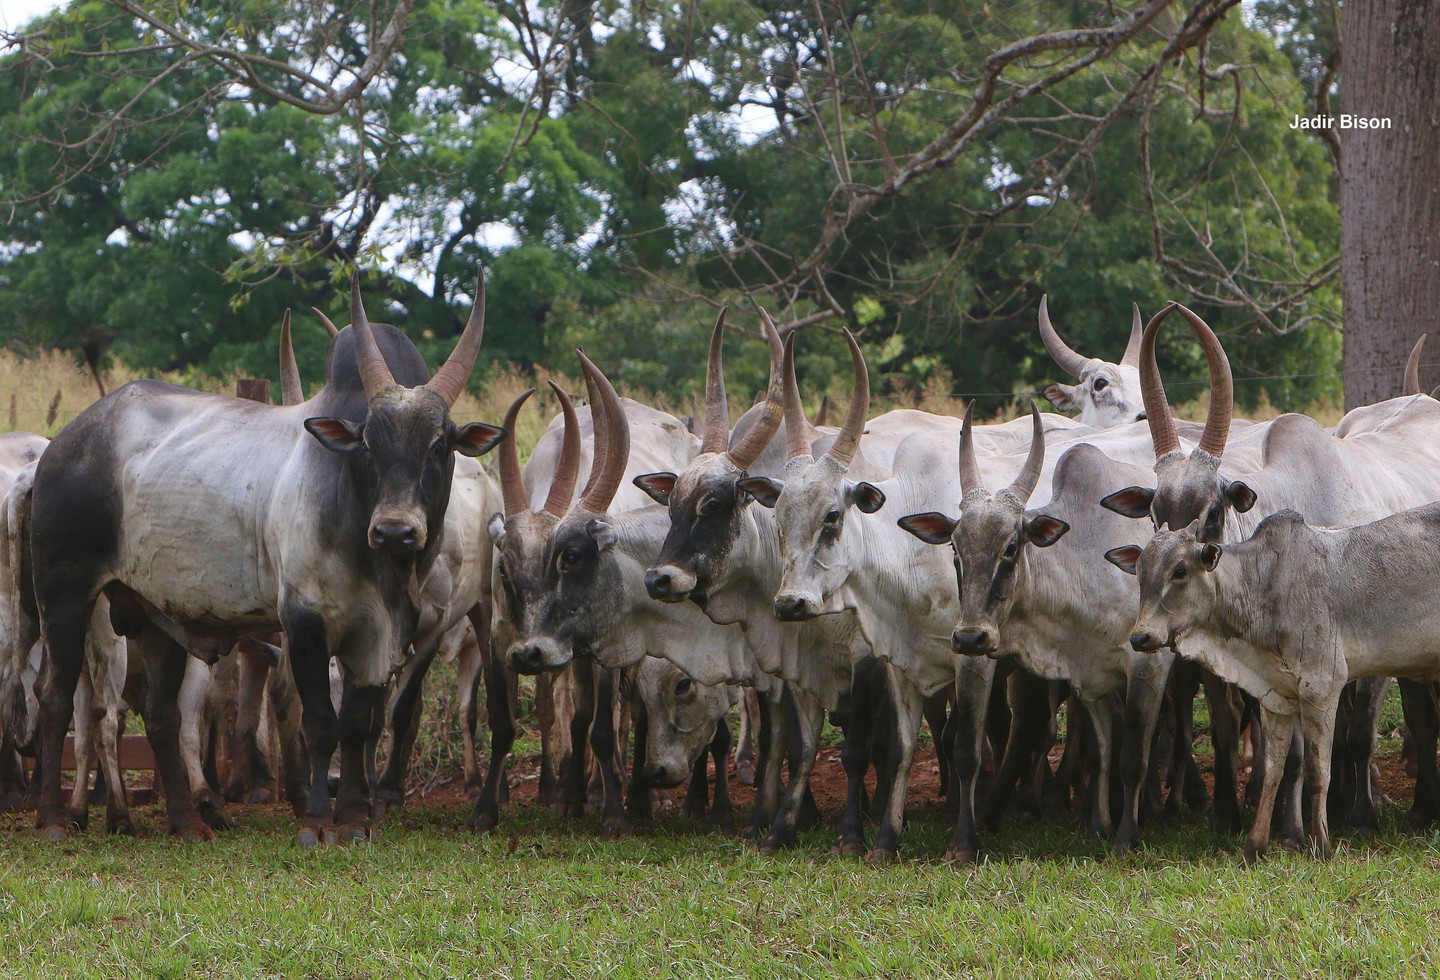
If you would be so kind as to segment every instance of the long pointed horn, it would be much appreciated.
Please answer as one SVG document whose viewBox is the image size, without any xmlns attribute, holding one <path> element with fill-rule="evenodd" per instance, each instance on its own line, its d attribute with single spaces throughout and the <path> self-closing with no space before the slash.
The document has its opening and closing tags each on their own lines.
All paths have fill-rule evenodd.
<svg viewBox="0 0 1440 980">
<path fill-rule="evenodd" d="M 1155 338 L 1161 325 L 1177 304 L 1170 303 L 1154 316 L 1147 325 L 1142 337 L 1140 360 L 1140 376 L 1143 402 L 1154 449 L 1157 459 L 1180 448 L 1174 422 L 1159 373 L 1155 355 Z"/>
<path fill-rule="evenodd" d="M 1421 333 L 1410 353 L 1405 369 L 1404 380 L 1404 394 L 1424 394 L 1419 378 L 1419 368 L 1421 353 L 1426 341 L 1428 334 Z"/>
<path fill-rule="evenodd" d="M 570 506 L 578 476 L 579 460 L 581 451 L 579 423 L 573 402 L 569 395 L 552 380 L 548 382 L 561 404 L 564 427 L 561 454 L 543 510 L 558 516 L 563 516 Z"/>
<path fill-rule="evenodd" d="M 844 330 L 850 350 L 854 375 L 854 384 L 849 408 L 841 431 L 829 449 L 827 454 L 845 466 L 851 463 L 856 452 L 868 416 L 870 401 L 868 370 L 858 344 L 850 331 Z"/>
<path fill-rule="evenodd" d="M 1038 408 L 1032 400 L 1032 419 L 1033 425 L 1031 446 L 1022 470 L 1009 487 L 1010 492 L 1018 498 L 1022 505 L 1027 504 L 1038 483 L 1044 463 L 1045 449 L 1044 431 Z"/>
<path fill-rule="evenodd" d="M 783 352 L 784 402 L 784 417 L 787 434 L 786 447 L 786 461 L 802 456 L 813 456 L 809 421 L 806 417 L 795 374 L 794 349 L 796 333 L 792 332 L 786 339 Z"/>
<path fill-rule="evenodd" d="M 467 323 L 456 346 L 447 360 L 425 386 L 438 394 L 452 407 L 465 388 L 479 351 L 483 339 L 485 323 L 485 286 L 483 271 L 477 275 L 474 301 Z"/>
<path fill-rule="evenodd" d="M 974 452 L 973 441 L 973 412 L 974 404 L 973 399 L 967 406 L 963 421 L 959 449 L 959 471 L 961 483 L 962 496 L 968 496 L 971 492 L 984 489 Z"/>
<path fill-rule="evenodd" d="M 1209 371 L 1211 401 L 1206 422 L 1198 448 L 1217 458 L 1222 456 L 1227 443 L 1233 408 L 1233 380 L 1229 363 L 1222 346 L 1211 328 L 1199 317 L 1185 306 L 1177 304 L 1177 308 L 1190 323 L 1205 352 Z"/>
<path fill-rule="evenodd" d="M 722 307 L 716 319 L 709 348 L 706 377 L 706 399 L 705 424 L 701 453 L 719 453 L 727 450 L 729 443 L 728 408 L 723 371 L 722 348 L 727 308 Z"/>
<path fill-rule="evenodd" d="M 312 307 L 312 312 L 319 318 L 329 337 L 332 339 L 336 337 L 339 331 L 333 322 L 329 319 L 327 315 L 318 308 Z"/>
<path fill-rule="evenodd" d="M 1078 379 L 1088 359 L 1083 357 L 1066 345 L 1055 330 L 1050 320 L 1048 312 L 1048 295 L 1042 295 L 1039 311 L 1039 331 L 1045 347 L 1052 357 L 1060 367 Z"/>
<path fill-rule="evenodd" d="M 394 387 L 396 383 L 380 351 L 364 309 L 361 297 L 359 272 L 352 274 L 351 293 L 351 329 L 356 335 L 355 355 L 358 369 L 367 398 L 372 398 L 387 387 Z"/>
<path fill-rule="evenodd" d="M 523 481 L 514 434 L 517 417 L 522 406 L 536 391 L 533 387 L 521 394 L 509 407 L 504 417 L 503 426 L 506 432 L 511 433 L 511 437 L 503 440 L 498 447 L 500 477 L 505 519 L 509 519 L 530 509 L 528 494 Z"/>
<path fill-rule="evenodd" d="M 606 461 L 610 448 L 609 425 L 609 413 L 594 379 L 589 373 L 582 370 L 587 390 L 587 398 L 592 420 L 592 463 L 588 479 L 582 491 L 582 496 L 589 495 L 601 472 L 605 469 Z M 583 354 L 583 347 L 579 347 L 579 352 Z"/>
<path fill-rule="evenodd" d="M 280 334 L 280 376 L 282 396 L 282 405 L 297 405 L 304 401 L 303 386 L 293 350 L 291 327 L 291 311 L 287 308 L 283 317 Z"/>
<path fill-rule="evenodd" d="M 1123 365 L 1139 367 L 1140 348 L 1144 329 L 1144 324 L 1138 304 L 1132 304 L 1132 327 L 1125 351 L 1119 363 Z"/>
<path fill-rule="evenodd" d="M 628 463 L 630 447 L 630 431 L 618 395 L 608 379 L 581 351 L 579 355 L 585 372 L 593 375 L 609 418 L 609 450 L 604 459 L 604 471 L 594 480 L 589 492 L 583 495 L 579 503 L 582 508 L 593 513 L 603 513 L 607 511 L 617 491 Z"/>
<path fill-rule="evenodd" d="M 778 430 L 784 410 L 784 345 L 768 312 L 761 308 L 760 313 L 770 353 L 770 373 L 764 411 L 761 417 L 728 453 L 730 461 L 741 470 L 746 469 L 755 461 L 768 445 Z"/>
</svg>

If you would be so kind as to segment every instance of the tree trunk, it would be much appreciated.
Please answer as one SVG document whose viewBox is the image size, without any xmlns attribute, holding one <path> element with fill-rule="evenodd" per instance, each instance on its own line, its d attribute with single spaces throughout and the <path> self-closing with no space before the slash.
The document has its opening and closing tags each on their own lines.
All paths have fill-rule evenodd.
<svg viewBox="0 0 1440 980">
<path fill-rule="evenodd" d="M 1404 363 L 1419 333 L 1440 329 L 1440 0 L 1355 0 L 1344 7 L 1341 109 L 1352 117 L 1388 119 L 1390 128 L 1343 128 L 1344 116 L 1336 118 L 1341 147 L 1341 267 L 1345 325 L 1343 366 L 1346 409 L 1401 394 Z M 1440 338 L 1433 338 L 1419 377 L 1426 390 L 1440 382 Z"/>
</svg>

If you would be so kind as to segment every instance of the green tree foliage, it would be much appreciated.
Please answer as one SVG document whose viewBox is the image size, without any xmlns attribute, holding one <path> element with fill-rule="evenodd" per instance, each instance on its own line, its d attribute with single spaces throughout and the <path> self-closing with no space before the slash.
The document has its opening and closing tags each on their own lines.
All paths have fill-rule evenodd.
<svg viewBox="0 0 1440 980">
<path fill-rule="evenodd" d="M 272 374 L 281 311 L 315 305 L 345 322 L 341 284 L 352 267 L 363 268 L 372 317 L 404 325 L 432 360 L 448 349 L 466 314 L 476 267 L 488 271 L 487 359 L 566 367 L 577 342 L 626 383 L 683 395 L 698 388 L 708 327 L 722 302 L 739 330 L 758 336 L 754 306 L 764 303 L 781 320 L 857 330 L 877 378 L 904 389 L 947 371 L 957 392 L 988 394 L 991 408 L 1056 376 L 1035 335 L 1034 309 L 1043 292 L 1071 345 L 1095 356 L 1118 357 L 1134 300 L 1149 314 L 1171 297 L 1193 304 L 1224 336 L 1239 376 L 1300 376 L 1263 385 L 1279 404 L 1300 404 L 1338 389 L 1337 209 L 1325 146 L 1287 126 L 1318 84 L 1314 58 L 1298 52 L 1295 12 L 1267 2 L 1250 21 L 1231 0 L 1134 7 L 1035 0 L 1020 3 L 695 0 L 657 4 L 403 0 L 379 14 L 362 4 L 202 0 L 179 7 L 120 0 L 76 0 L 15 39 L 0 66 L 0 191 L 8 219 L 0 235 L 0 335 L 12 344 L 72 347 L 103 333 L 116 356 L 140 367 Z M 824 331 L 802 345 L 801 369 L 821 383 L 848 370 L 839 337 Z M 730 346 L 737 395 L 763 385 L 764 348 L 738 341 Z M 382 44 L 390 16 L 404 27 L 394 51 L 362 93 L 336 97 Z M 1200 356 L 1176 329 L 1161 349 L 1169 369 L 1199 374 Z M 302 371 L 316 378 L 325 350 L 323 333 L 297 329 Z M 206 56 L 175 38 L 202 38 L 237 57 Z M 1006 54 L 1040 33 L 1055 41 L 1026 54 Z M 1262 384 L 1240 384 L 1241 401 L 1259 398 Z"/>
</svg>

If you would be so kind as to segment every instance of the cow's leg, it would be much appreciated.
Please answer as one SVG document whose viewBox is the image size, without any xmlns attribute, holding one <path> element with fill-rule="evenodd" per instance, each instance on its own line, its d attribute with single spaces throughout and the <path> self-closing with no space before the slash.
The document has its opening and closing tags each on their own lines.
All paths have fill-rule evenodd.
<svg viewBox="0 0 1440 980">
<path fill-rule="evenodd" d="M 954 744 L 946 742 L 943 736 L 947 722 L 947 710 L 949 705 L 950 695 L 949 690 L 942 690 L 924 701 L 924 718 L 930 730 L 936 750 L 939 770 L 939 796 L 944 797 L 949 796 L 949 787 L 952 774 L 952 765 L 951 756 Z"/>
<path fill-rule="evenodd" d="M 498 824 L 500 804 L 506 782 L 507 760 L 514 743 L 516 734 L 514 689 L 512 683 L 513 673 L 506 668 L 503 658 L 493 644 L 482 648 L 482 660 L 485 677 L 487 716 L 491 733 L 491 754 L 484 781 L 468 822 L 469 827 L 474 831 L 483 833 L 494 829 Z"/>
<path fill-rule="evenodd" d="M 556 684 L 560 676 L 553 672 L 546 672 L 535 676 L 535 691 L 536 717 L 541 739 L 541 764 L 538 789 L 538 802 L 543 805 L 557 805 L 563 802 L 560 770 L 564 765 L 556 765 L 560 754 L 552 745 L 558 732 L 556 714 Z M 503 650 L 504 646 L 496 645 L 495 650 Z"/>
<path fill-rule="evenodd" d="M 723 828 L 730 828 L 734 823 L 734 814 L 729 789 L 728 763 L 732 737 L 727 719 L 722 717 L 717 724 L 715 734 L 708 748 L 715 770 L 713 802 L 710 812 L 710 823 Z M 705 786 L 707 764 L 703 753 L 700 760 L 701 787 Z"/>
<path fill-rule="evenodd" d="M 1049 686 L 1047 682 L 1023 669 L 1016 668 L 1006 680 L 1007 698 L 1010 709 L 1010 729 L 1005 742 L 1005 749 L 986 803 L 985 830 L 997 830 L 1017 784 L 1034 771 L 1037 756 L 1042 754 L 1050 715 Z"/>
<path fill-rule="evenodd" d="M 310 788 L 310 759 L 305 737 L 300 698 L 290 663 L 289 642 L 288 638 L 282 642 L 281 662 L 270 673 L 266 686 L 272 721 L 279 735 L 280 753 L 286 796 L 296 817 L 304 819 Z"/>
<path fill-rule="evenodd" d="M 458 703 L 457 710 L 461 723 L 465 787 L 469 798 L 478 798 L 482 784 L 482 774 L 479 764 L 476 734 L 478 729 L 480 701 L 478 696 L 485 656 L 483 652 L 489 648 L 489 628 L 490 618 L 487 604 L 486 608 L 476 607 L 468 614 L 478 642 L 463 645 L 456 662 Z"/>
<path fill-rule="evenodd" d="M 1206 789 L 1193 756 L 1194 727 L 1194 701 L 1201 688 L 1203 669 L 1196 664 L 1182 660 L 1176 660 L 1172 667 L 1167 693 L 1168 717 L 1173 728 L 1168 789 L 1163 811 L 1167 817 L 1179 817 L 1183 806 L 1188 805 L 1193 809 L 1205 809 L 1211 805 L 1211 797 Z"/>
<path fill-rule="evenodd" d="M 1254 821 L 1244 848 L 1244 865 L 1253 866 L 1267 851 L 1275 801 L 1295 725 L 1295 715 L 1282 714 L 1262 706 L 1261 710 L 1265 756 L 1263 769 L 1260 774 L 1262 783 Z"/>
<path fill-rule="evenodd" d="M 781 709 L 783 713 L 785 738 L 781 742 L 788 746 L 788 778 L 769 834 L 759 844 L 761 854 L 773 854 L 794 844 L 818 748 L 818 739 L 824 716 L 823 708 L 814 699 L 798 690 L 794 685 L 786 684 L 783 689 Z"/>
<path fill-rule="evenodd" d="M 1313 856 L 1327 860 L 1333 855 L 1329 831 L 1327 799 L 1329 789 L 1335 713 L 1332 703 L 1321 699 L 1308 704 L 1302 704 L 1299 722 L 1304 733 L 1305 749 L 1306 784 L 1310 792 L 1311 808 L 1310 850 Z M 1359 774 L 1365 784 L 1369 783 L 1369 760 Z"/>
<path fill-rule="evenodd" d="M 27 787 L 27 779 L 19 753 L 10 734 L 0 729 L 0 813 L 5 813 L 18 808 L 23 804 Z"/>
<path fill-rule="evenodd" d="M 1280 803 L 1274 826 L 1279 829 L 1282 843 L 1296 850 L 1303 849 L 1306 840 L 1303 815 L 1305 802 L 1304 789 L 1304 734 L 1297 718 L 1292 734 L 1279 784 Z"/>
<path fill-rule="evenodd" d="M 187 777 L 186 784 L 193 799 L 196 812 L 212 829 L 228 829 L 231 823 L 220 800 L 213 791 L 204 771 L 201 727 L 205 722 L 205 707 L 206 697 L 211 681 L 211 667 L 198 659 L 188 658 L 184 665 L 184 674 L 178 696 L 179 726 L 179 746 Z M 174 785 L 166 780 L 167 797 Z"/>
<path fill-rule="evenodd" d="M 740 725 L 735 757 L 736 778 L 744 785 L 754 785 L 756 780 L 757 764 L 755 737 L 761 710 L 759 703 L 759 696 L 755 689 L 747 687 L 743 691 L 739 706 Z"/>
<path fill-rule="evenodd" d="M 163 784 L 170 833 L 185 840 L 210 840 L 213 836 L 212 829 L 197 810 L 189 771 L 193 760 L 186 758 L 182 742 L 182 718 L 179 698 L 190 664 L 196 663 L 180 645 L 152 625 L 147 625 L 137 636 L 130 639 L 130 656 L 138 653 L 146 678 L 144 718 L 146 732 L 156 760 L 156 770 Z"/>
<path fill-rule="evenodd" d="M 1375 752 L 1375 741 L 1379 717 L 1392 680 L 1387 677 L 1366 677 L 1358 680 L 1348 726 L 1345 731 L 1346 761 L 1351 782 L 1352 805 L 1346 818 L 1348 824 L 1358 835 L 1371 836 L 1379 834 L 1379 821 L 1370 774 Z"/>
<path fill-rule="evenodd" d="M 1175 656 L 1167 652 L 1146 655 L 1134 661 L 1127 683 L 1120 761 L 1120 778 L 1123 789 L 1123 802 L 1121 818 L 1115 841 L 1116 854 L 1126 854 L 1138 844 L 1142 793 L 1149 769 L 1149 757 Z"/>
<path fill-rule="evenodd" d="M 241 765 L 237 767 L 244 772 L 246 785 L 243 800 L 247 803 L 267 803 L 278 798 L 278 787 L 275 775 L 262 747 L 261 736 L 261 719 L 266 688 L 272 668 L 270 660 L 260 653 L 249 650 L 243 644 L 236 655 L 240 657 L 238 664 L 238 710 L 236 720 L 236 738 L 241 756 Z"/>
<path fill-rule="evenodd" d="M 384 772 L 380 778 L 376 793 L 377 817 L 390 805 L 403 805 L 405 799 L 405 786 L 408 766 L 418 732 L 422 709 L 423 684 L 438 652 L 438 642 L 430 642 L 416 649 L 402 673 L 390 717 L 391 747 Z"/>
<path fill-rule="evenodd" d="M 594 724 L 596 703 L 596 666 L 589 663 L 572 662 L 565 670 L 570 673 L 574 686 L 574 712 L 570 720 L 569 729 L 571 751 L 561 775 L 563 791 L 561 813 L 568 818 L 583 818 L 588 795 L 588 765 L 587 750 L 591 728 Z"/>
<path fill-rule="evenodd" d="M 1109 839 L 1114 831 L 1110 813 L 1110 789 L 1114 744 L 1112 698 L 1103 698 L 1092 701 L 1082 701 L 1094 735 L 1094 748 L 1095 756 L 1092 760 L 1092 770 L 1094 774 L 1090 804 L 1089 832 L 1092 837 L 1099 840 Z"/>
<path fill-rule="evenodd" d="M 90 798 L 90 777 L 94 764 L 94 702 L 93 687 L 87 664 L 83 667 L 77 683 L 74 701 L 74 735 L 73 740 L 75 765 L 74 780 L 67 809 L 71 824 L 81 830 L 87 829 Z"/>
<path fill-rule="evenodd" d="M 1238 790 L 1238 763 L 1239 731 L 1238 720 L 1232 710 L 1228 685 L 1208 671 L 1203 671 L 1203 680 L 1210 716 L 1212 746 L 1214 750 L 1214 809 L 1217 828 L 1223 833 L 1237 833 L 1241 826 Z"/>
<path fill-rule="evenodd" d="M 96 682 L 102 691 L 102 707 L 98 716 L 98 730 L 100 762 L 105 775 L 107 808 L 106 825 L 110 833 L 132 835 L 134 829 L 129 812 L 126 788 L 119 764 L 119 750 L 125 722 L 124 702 L 120 694 L 124 681 L 123 675 L 117 683 L 111 675 Z"/>
<path fill-rule="evenodd" d="M 952 714 L 955 724 L 955 744 L 952 756 L 954 768 L 954 787 L 958 793 L 958 812 L 953 837 L 945 856 L 945 860 L 958 864 L 974 863 L 978 856 L 976 799 L 977 781 L 980 769 L 987 711 L 995 672 L 995 661 L 984 657 L 956 657 L 955 703 Z"/>
<path fill-rule="evenodd" d="M 853 672 L 849 698 L 845 714 L 844 737 L 841 753 L 842 766 L 846 774 L 846 805 L 842 816 L 835 850 L 841 854 L 860 856 L 867 851 L 864 835 L 865 777 L 870 765 L 875 731 L 882 707 L 879 703 L 883 678 L 878 660 L 866 659 Z"/>
<path fill-rule="evenodd" d="M 1440 775 L 1437 771 L 1436 760 L 1437 731 L 1440 731 L 1440 714 L 1437 710 L 1436 687 L 1435 682 L 1400 679 L 1399 684 L 1406 726 L 1410 734 L 1416 782 L 1410 819 L 1420 827 L 1429 826 L 1440 814 Z"/>
<path fill-rule="evenodd" d="M 383 729 L 387 687 L 383 684 L 358 685 L 347 681 L 344 686 L 338 719 L 341 767 L 339 784 L 336 795 L 334 823 L 337 838 L 342 841 L 359 841 L 371 839 L 373 785 L 371 781 L 366 759 L 369 742 L 378 738 Z"/>
<path fill-rule="evenodd" d="M 907 784 L 924 707 L 924 696 L 897 668 L 887 663 L 885 670 L 890 709 L 886 714 L 891 715 L 889 761 L 885 767 L 891 783 L 886 789 L 886 808 L 877 831 L 873 847 L 866 856 L 866 862 L 875 863 L 893 860 L 898 852 L 903 826 Z"/>
<path fill-rule="evenodd" d="M 782 766 L 787 742 L 785 716 L 781 703 L 784 684 L 781 690 L 768 691 L 760 702 L 761 710 L 759 732 L 759 765 L 757 773 L 757 787 L 750 825 L 744 835 L 759 840 L 763 839 L 775 821 L 779 804 L 782 776 Z"/>
<path fill-rule="evenodd" d="M 45 608 L 43 629 L 48 653 L 48 669 L 39 701 L 39 723 L 37 752 L 38 786 L 36 825 L 45 836 L 55 839 L 68 836 L 72 824 L 61 795 L 61 753 L 73 713 L 75 691 L 84 661 L 86 631 L 94 598 L 81 603 L 53 601 Z"/>
<path fill-rule="evenodd" d="M 648 713 L 643 699 L 635 698 L 632 708 L 632 720 L 634 736 L 634 762 L 630 771 L 630 779 L 626 797 L 626 815 L 632 824 L 650 821 L 653 815 L 650 786 L 644 774 L 649 745 L 649 724 Z M 690 796 L 696 792 L 694 774 L 687 788 L 686 801 L 687 813 L 691 805 Z"/>
<path fill-rule="evenodd" d="M 299 837 L 300 845 L 309 847 L 327 839 L 334 840 L 334 824 L 328 785 L 329 768 L 339 739 L 339 722 L 331 696 L 329 668 L 330 654 L 326 639 L 324 622 L 318 615 L 303 612 L 287 617 L 285 624 L 291 669 L 301 707 L 303 729 L 309 758 L 302 828 Z"/>
<path fill-rule="evenodd" d="M 589 735 L 589 743 L 600 772 L 603 786 L 602 831 L 608 837 L 617 837 L 629 830 L 624 810 L 623 777 L 623 763 L 616 732 L 617 716 L 621 713 L 619 676 L 616 670 L 597 667 L 594 719 Z"/>
</svg>

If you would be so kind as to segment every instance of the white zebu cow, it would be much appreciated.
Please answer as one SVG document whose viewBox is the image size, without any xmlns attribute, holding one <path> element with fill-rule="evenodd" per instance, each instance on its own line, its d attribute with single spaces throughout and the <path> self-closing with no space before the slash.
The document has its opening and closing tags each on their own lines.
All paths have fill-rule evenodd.
<svg viewBox="0 0 1440 980">
<path fill-rule="evenodd" d="M 1114 363 L 1082 356 L 1065 344 L 1052 325 L 1048 312 L 1048 296 L 1042 296 L 1039 311 L 1039 330 L 1045 347 L 1057 364 L 1077 379 L 1075 386 L 1056 383 L 1044 387 L 1043 395 L 1062 411 L 1078 409 L 1081 422 L 1096 429 L 1109 428 L 1144 419 L 1144 411 L 1139 379 L 1139 357 L 1143 323 L 1138 305 L 1132 305 L 1132 326 L 1127 346 L 1120 361 Z"/>
</svg>

